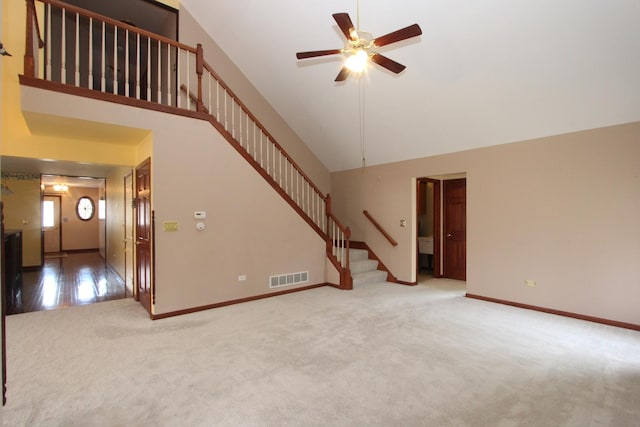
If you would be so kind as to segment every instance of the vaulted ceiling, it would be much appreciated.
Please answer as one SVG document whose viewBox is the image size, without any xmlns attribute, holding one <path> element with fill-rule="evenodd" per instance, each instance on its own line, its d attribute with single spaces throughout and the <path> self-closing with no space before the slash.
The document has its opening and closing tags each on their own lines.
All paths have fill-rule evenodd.
<svg viewBox="0 0 640 427">
<path fill-rule="evenodd" d="M 360 80 L 353 77 L 342 83 L 333 82 L 343 61 L 340 55 L 297 62 L 295 52 L 342 48 L 345 40 L 331 16 L 335 12 L 347 12 L 357 22 L 357 1 L 231 0 L 181 0 L 183 4 L 331 172 L 360 167 L 363 150 L 367 165 L 379 164 L 511 142 L 640 120 L 640 2 L 636 0 L 360 0 L 360 29 L 379 36 L 414 23 L 421 25 L 423 36 L 381 48 L 382 53 L 408 67 L 399 76 L 373 65 Z M 363 85 L 364 101 L 359 103 L 359 85 Z M 364 117 L 365 134 L 360 133 L 360 117 Z"/>
</svg>

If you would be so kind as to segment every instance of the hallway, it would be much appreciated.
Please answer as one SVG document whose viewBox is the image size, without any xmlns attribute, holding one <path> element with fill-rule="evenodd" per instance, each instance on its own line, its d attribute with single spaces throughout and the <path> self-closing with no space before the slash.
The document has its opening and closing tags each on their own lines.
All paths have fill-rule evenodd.
<svg viewBox="0 0 640 427">
<path fill-rule="evenodd" d="M 23 272 L 23 283 L 22 302 L 18 301 L 17 309 L 7 314 L 12 314 L 54 309 L 125 298 L 126 296 L 124 282 L 105 262 L 96 250 L 95 252 L 63 253 L 55 257 L 46 257 L 42 271 Z"/>
</svg>

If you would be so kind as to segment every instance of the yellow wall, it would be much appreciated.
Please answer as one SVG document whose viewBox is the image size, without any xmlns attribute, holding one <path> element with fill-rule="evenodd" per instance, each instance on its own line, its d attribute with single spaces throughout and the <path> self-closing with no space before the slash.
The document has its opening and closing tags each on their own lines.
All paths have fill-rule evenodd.
<svg viewBox="0 0 640 427">
<path fill-rule="evenodd" d="M 180 3 L 180 1 L 178 0 L 156 0 L 160 3 L 167 5 L 176 9 L 179 9 Z"/>
<path fill-rule="evenodd" d="M 2 182 L 10 191 L 3 191 L 2 198 L 5 205 L 4 209 L 5 219 L 5 229 L 19 229 L 23 231 L 23 266 L 41 266 L 41 244 L 42 240 L 40 222 L 41 212 L 40 203 L 41 199 L 40 180 L 39 176 L 26 174 L 3 174 Z"/>
</svg>

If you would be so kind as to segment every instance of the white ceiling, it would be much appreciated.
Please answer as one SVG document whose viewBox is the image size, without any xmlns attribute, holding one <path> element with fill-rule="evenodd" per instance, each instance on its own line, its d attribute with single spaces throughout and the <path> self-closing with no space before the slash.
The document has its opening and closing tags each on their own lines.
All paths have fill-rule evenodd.
<svg viewBox="0 0 640 427">
<path fill-rule="evenodd" d="M 408 67 L 398 76 L 374 65 L 363 79 L 366 164 L 372 165 L 475 148 L 640 120 L 640 0 L 362 0 L 360 6 L 360 29 L 379 36 L 414 23 L 421 25 L 423 36 L 385 47 L 380 52 Z M 297 62 L 295 52 L 341 48 L 345 42 L 331 15 L 337 12 L 348 12 L 356 24 L 357 1 L 241 0 L 180 0 L 184 5 L 331 172 L 361 166 L 358 92 L 359 80 L 352 78 L 341 84 L 333 81 L 341 66 L 340 55 Z"/>
</svg>

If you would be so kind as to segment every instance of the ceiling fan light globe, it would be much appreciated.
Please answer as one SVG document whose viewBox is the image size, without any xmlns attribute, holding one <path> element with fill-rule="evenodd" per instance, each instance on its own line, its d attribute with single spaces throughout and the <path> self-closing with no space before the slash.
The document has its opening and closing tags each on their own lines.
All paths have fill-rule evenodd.
<svg viewBox="0 0 640 427">
<path fill-rule="evenodd" d="M 356 73 L 360 73 L 364 71 L 366 67 L 369 57 L 366 51 L 362 49 L 358 49 L 349 56 L 346 61 L 345 66 L 352 72 Z"/>
</svg>

